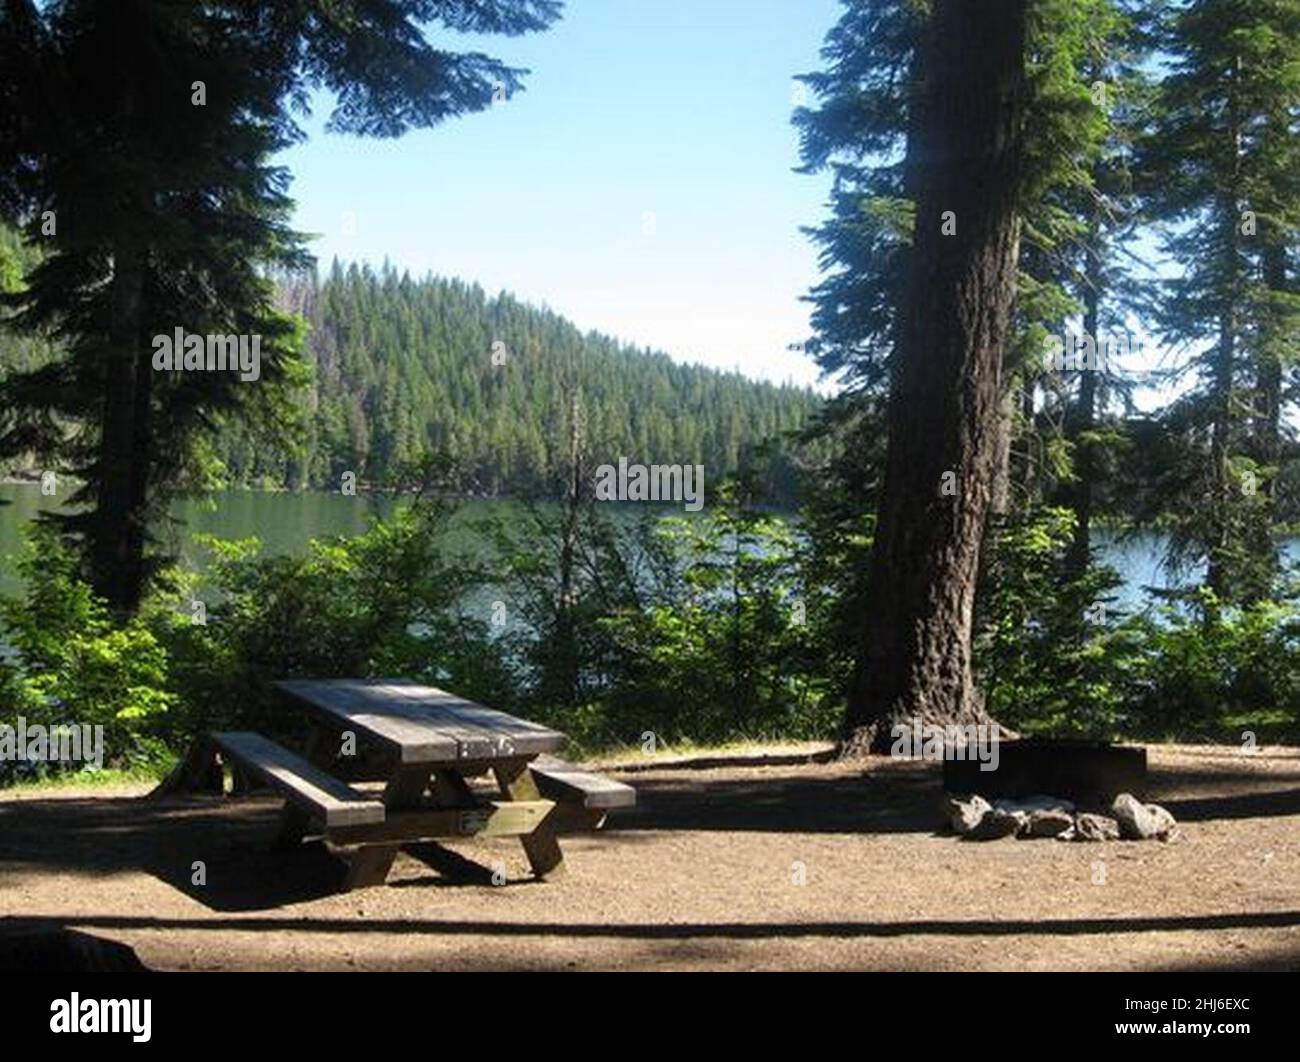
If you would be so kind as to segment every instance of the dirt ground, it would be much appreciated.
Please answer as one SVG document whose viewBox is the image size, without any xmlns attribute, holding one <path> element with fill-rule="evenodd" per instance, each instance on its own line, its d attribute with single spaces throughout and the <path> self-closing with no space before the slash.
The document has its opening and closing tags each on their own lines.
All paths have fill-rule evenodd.
<svg viewBox="0 0 1300 1062">
<path fill-rule="evenodd" d="M 492 840 L 404 850 L 386 886 L 339 895 L 339 864 L 317 844 L 287 855 L 269 850 L 278 805 L 272 798 L 188 798 L 153 804 L 135 799 L 146 787 L 0 794 L 0 925 L 59 924 L 131 944 L 147 966 L 167 970 L 272 969 L 1200 970 L 1300 970 L 1300 749 L 1151 748 L 1152 793 L 1181 821 L 1183 838 L 1174 842 L 963 841 L 936 833 L 937 765 L 881 759 L 867 764 L 799 763 L 692 767 L 672 764 L 618 775 L 638 789 L 639 804 L 596 834 L 564 838 L 568 873 L 558 881 L 532 882 L 517 840 Z M 195 860 L 206 864 L 206 885 L 191 883 Z M 506 870 L 506 884 L 492 884 L 493 869 Z"/>
</svg>

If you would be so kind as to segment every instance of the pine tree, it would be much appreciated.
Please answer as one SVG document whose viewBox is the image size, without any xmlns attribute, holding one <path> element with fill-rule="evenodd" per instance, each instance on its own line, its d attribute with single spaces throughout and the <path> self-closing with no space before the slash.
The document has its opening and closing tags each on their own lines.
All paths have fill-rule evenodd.
<svg viewBox="0 0 1300 1062">
<path fill-rule="evenodd" d="M 898 318 L 891 370 L 887 455 L 869 582 L 871 605 L 864 618 L 845 725 L 847 751 L 888 749 L 891 722 L 918 715 L 929 722 L 970 723 L 987 721 L 973 687 L 971 635 L 976 577 L 996 458 L 989 426 L 997 420 L 1004 344 L 1008 340 L 1020 233 L 1019 211 L 1025 171 L 1024 131 L 1027 4 L 1014 0 L 980 3 L 935 0 L 924 23 L 909 83 L 913 88 L 901 185 L 916 204 L 908 274 Z M 956 494 L 941 490 L 946 476 L 952 476 Z"/>
<path fill-rule="evenodd" d="M 1192 386 L 1166 413 L 1164 424 L 1182 440 L 1188 454 L 1182 473 L 1165 486 L 1161 506 L 1173 514 L 1175 556 L 1206 564 L 1206 584 L 1221 601 L 1247 600 L 1268 594 L 1278 570 L 1272 531 L 1272 484 L 1281 447 L 1282 366 L 1293 362 L 1300 325 L 1300 305 L 1287 272 L 1287 255 L 1300 231 L 1300 153 L 1297 148 L 1297 116 L 1300 112 L 1300 0 L 1193 0 L 1173 6 L 1159 27 L 1159 47 L 1169 58 L 1170 72 L 1161 84 L 1155 120 L 1139 156 L 1149 212 L 1165 233 L 1164 250 L 1181 266 L 1181 274 L 1167 283 L 1157 310 L 1162 336 L 1175 348 L 1201 348 L 1185 367 Z"/>
<path fill-rule="evenodd" d="M 327 128 L 364 135 L 391 136 L 489 105 L 496 85 L 519 88 L 519 72 L 479 53 L 451 54 L 430 48 L 419 30 L 434 22 L 458 31 L 516 33 L 546 28 L 559 14 L 555 0 L 495 0 L 469 5 L 457 0 L 357 0 L 344 6 L 321 0 L 295 4 L 230 2 L 180 6 L 160 0 L 73 0 L 47 5 L 15 0 L 0 8 L 0 96 L 7 104 L 0 127 L 0 214 L 46 248 L 47 256 L 14 299 L 19 327 L 56 334 L 66 342 L 62 360 L 5 380 L 3 453 L 37 452 L 83 478 L 85 485 L 72 500 L 84 508 L 62 523 L 84 545 L 91 582 L 118 613 L 135 609 L 149 574 L 148 531 L 171 494 L 200 479 L 201 438 L 231 416 L 259 406 L 267 419 L 281 420 L 293 410 L 276 384 L 293 382 L 297 326 L 274 308 L 274 288 L 262 269 L 301 267 L 305 254 L 288 226 L 287 174 L 269 164 L 270 155 L 302 135 L 294 120 L 312 88 L 329 88 L 338 100 Z M 234 373 L 159 374 L 152 368 L 150 336 L 172 334 L 177 326 L 192 334 L 261 335 L 263 358 L 259 386 L 242 385 Z"/>
</svg>

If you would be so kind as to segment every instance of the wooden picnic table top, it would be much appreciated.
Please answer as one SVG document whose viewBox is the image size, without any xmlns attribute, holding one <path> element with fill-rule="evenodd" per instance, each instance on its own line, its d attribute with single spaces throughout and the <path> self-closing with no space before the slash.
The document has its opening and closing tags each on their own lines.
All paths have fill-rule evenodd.
<svg viewBox="0 0 1300 1062">
<path fill-rule="evenodd" d="M 275 685 L 301 701 L 339 728 L 352 729 L 397 752 L 401 764 L 455 764 L 470 760 L 491 761 L 558 751 L 567 740 L 561 732 L 478 704 L 442 690 L 397 678 L 377 679 L 283 680 Z"/>
</svg>

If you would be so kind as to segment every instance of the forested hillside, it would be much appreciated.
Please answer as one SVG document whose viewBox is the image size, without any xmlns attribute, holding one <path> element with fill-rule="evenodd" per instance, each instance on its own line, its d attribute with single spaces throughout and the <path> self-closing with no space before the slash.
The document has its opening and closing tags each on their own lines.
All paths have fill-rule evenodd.
<svg viewBox="0 0 1300 1062">
<path fill-rule="evenodd" d="M 283 305 L 309 322 L 306 356 L 314 372 L 306 397 L 306 432 L 273 448 L 244 430 L 224 433 L 217 450 L 233 482 L 337 489 L 343 472 L 354 471 L 361 483 L 384 484 L 401 466 L 437 451 L 455 458 L 467 489 L 489 494 L 547 491 L 548 473 L 568 451 L 571 396 L 576 385 L 582 436 L 591 462 L 702 463 L 710 483 L 731 471 L 758 445 L 801 426 L 821 403 L 810 390 L 754 382 L 736 374 L 676 363 L 663 353 L 637 349 L 600 334 L 584 333 L 560 315 L 519 302 L 505 293 L 491 298 L 478 285 L 442 278 L 415 279 L 393 270 L 335 264 L 324 278 L 298 278 L 281 284 Z M 776 488 L 788 497 L 793 482 L 789 465 L 779 454 L 770 466 Z"/>
<path fill-rule="evenodd" d="M 822 402 L 811 390 L 755 382 L 742 376 L 675 362 L 663 353 L 631 347 L 606 336 L 582 332 L 562 316 L 453 278 L 413 279 L 390 268 L 334 264 L 323 279 L 313 274 L 285 277 L 278 286 L 281 307 L 308 322 L 304 355 L 312 378 L 296 399 L 303 421 L 301 430 L 259 434 L 237 423 L 228 424 L 215 444 L 218 477 L 236 485 L 337 489 L 349 470 L 362 486 L 390 484 L 399 469 L 436 452 L 453 458 L 464 490 L 485 494 L 548 493 L 557 458 L 568 454 L 570 413 L 576 388 L 582 437 L 591 465 L 626 457 L 632 462 L 704 464 L 707 483 L 715 483 L 767 440 L 773 440 L 771 460 L 764 462 L 772 493 L 787 502 L 794 497 L 794 470 L 785 455 L 784 434 L 803 425 Z M 47 343 L 5 331 L 0 342 L 0 371 L 29 368 L 49 358 Z M 0 260 L 11 288 L 29 265 L 11 230 L 0 234 Z"/>
</svg>

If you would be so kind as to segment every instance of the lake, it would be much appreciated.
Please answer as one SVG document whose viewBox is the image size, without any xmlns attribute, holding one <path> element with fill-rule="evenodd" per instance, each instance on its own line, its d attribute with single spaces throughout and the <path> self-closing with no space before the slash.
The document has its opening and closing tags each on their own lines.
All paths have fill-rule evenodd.
<svg viewBox="0 0 1300 1062">
<path fill-rule="evenodd" d="M 266 553 L 300 553 L 312 537 L 362 533 L 370 515 L 389 513 L 395 501 L 390 496 L 305 492 L 295 493 L 236 490 L 214 493 L 209 499 L 176 503 L 171 514 L 184 525 L 168 527 L 162 537 L 167 546 L 191 565 L 202 563 L 202 555 L 190 538 L 195 532 L 233 539 L 258 536 Z M 1144 586 L 1167 588 L 1175 584 L 1161 564 L 1167 539 L 1160 533 L 1146 533 L 1121 540 L 1104 531 L 1097 534 L 1100 556 L 1126 580 L 1116 605 L 1128 609 L 1142 605 Z M 19 587 L 10 559 L 19 549 L 23 525 L 43 509 L 58 508 L 35 484 L 0 484 L 0 500 L 13 504 L 0 506 L 0 593 L 13 594 Z M 475 518 L 519 507 L 517 501 L 466 501 L 455 519 L 465 529 Z M 1300 538 L 1285 542 L 1284 553 L 1292 560 L 1300 560 Z"/>
</svg>

